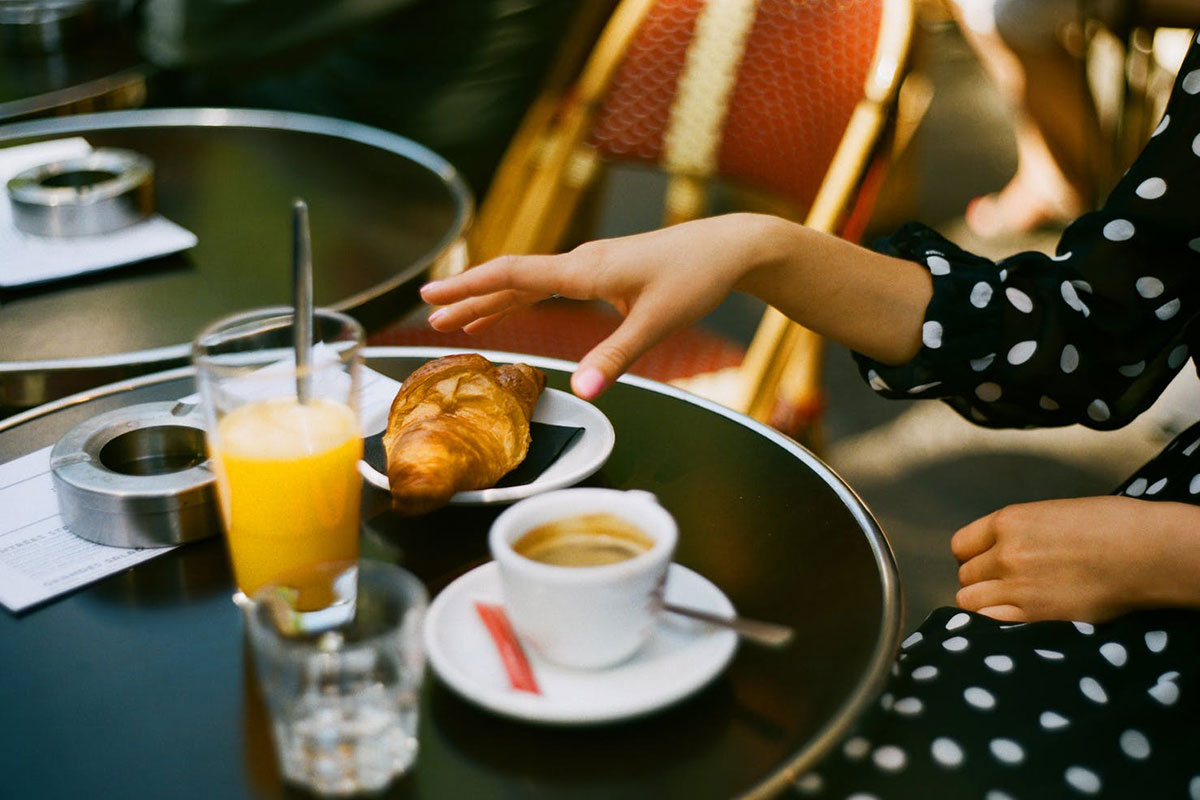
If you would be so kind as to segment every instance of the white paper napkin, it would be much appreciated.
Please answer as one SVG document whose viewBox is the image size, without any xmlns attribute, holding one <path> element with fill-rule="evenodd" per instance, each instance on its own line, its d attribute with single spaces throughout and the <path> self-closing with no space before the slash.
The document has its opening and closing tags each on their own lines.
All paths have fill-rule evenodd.
<svg viewBox="0 0 1200 800">
<path fill-rule="evenodd" d="M 0 149 L 0 287 L 12 287 L 43 282 L 132 263 L 188 249 L 198 243 L 195 234 L 158 214 L 127 227 L 105 234 L 69 237 L 47 237 L 24 233 L 14 225 L 11 202 L 4 187 L 9 179 L 29 168 L 54 161 L 86 155 L 93 150 L 85 139 L 76 137 Z"/>
</svg>

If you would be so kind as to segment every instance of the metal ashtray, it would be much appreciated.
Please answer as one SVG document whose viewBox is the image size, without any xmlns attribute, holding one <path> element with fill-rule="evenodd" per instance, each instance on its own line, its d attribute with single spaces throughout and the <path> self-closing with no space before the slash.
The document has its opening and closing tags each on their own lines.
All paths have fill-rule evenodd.
<svg viewBox="0 0 1200 800">
<path fill-rule="evenodd" d="M 97 149 L 86 155 L 43 164 L 21 172 L 8 181 L 7 188 L 12 207 L 14 225 L 23 232 L 46 236 L 64 237 L 103 234 L 129 226 L 149 216 L 154 210 L 154 166 L 150 159 L 133 151 L 117 149 Z"/>
<path fill-rule="evenodd" d="M 198 415 L 171 413 L 179 405 L 170 401 L 129 406 L 96 416 L 72 428 L 54 445 L 49 462 L 61 514 L 68 528 L 78 536 L 100 544 L 122 547 L 164 547 L 205 538 L 221 531 L 214 477 L 209 467 L 205 433 Z"/>
</svg>

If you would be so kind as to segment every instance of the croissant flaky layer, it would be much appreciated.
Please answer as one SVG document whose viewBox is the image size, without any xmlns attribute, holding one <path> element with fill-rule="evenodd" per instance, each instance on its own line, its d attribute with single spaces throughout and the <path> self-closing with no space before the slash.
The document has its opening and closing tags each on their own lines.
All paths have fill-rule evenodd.
<svg viewBox="0 0 1200 800">
<path fill-rule="evenodd" d="M 447 504 L 454 493 L 489 487 L 524 460 L 530 443 L 529 421 L 547 379 L 541 371 L 521 363 L 497 367 L 479 354 L 462 354 L 439 358 L 422 365 L 403 382 L 391 406 L 383 441 L 387 456 L 387 468 L 394 510 L 407 516 L 425 513 Z"/>
</svg>

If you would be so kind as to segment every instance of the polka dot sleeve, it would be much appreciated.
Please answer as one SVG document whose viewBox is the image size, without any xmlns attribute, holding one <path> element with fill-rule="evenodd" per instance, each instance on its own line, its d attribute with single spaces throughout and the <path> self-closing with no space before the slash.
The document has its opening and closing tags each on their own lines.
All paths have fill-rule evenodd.
<svg viewBox="0 0 1200 800">
<path fill-rule="evenodd" d="M 862 374 L 876 391 L 888 397 L 938 397 L 975 422 L 996 428 L 1082 423 L 1097 428 L 1118 428 L 1149 406 L 1195 351 L 1194 321 L 1200 314 L 1200 46 L 1193 40 L 1163 118 L 1146 147 L 1100 210 L 1077 219 L 1063 234 L 1054 256 L 1029 251 L 995 262 L 967 253 L 924 226 L 910 223 L 884 243 L 880 249 L 925 265 L 933 277 L 934 293 L 923 322 L 921 351 L 908 364 L 891 367 L 856 354 Z"/>
</svg>

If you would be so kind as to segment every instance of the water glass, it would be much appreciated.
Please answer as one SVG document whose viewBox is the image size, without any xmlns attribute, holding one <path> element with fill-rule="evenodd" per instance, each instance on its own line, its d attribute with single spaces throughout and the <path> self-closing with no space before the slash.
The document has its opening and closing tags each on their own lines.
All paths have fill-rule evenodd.
<svg viewBox="0 0 1200 800">
<path fill-rule="evenodd" d="M 357 602 L 352 620 L 314 634 L 302 623 L 306 615 L 293 606 L 294 593 L 288 586 L 274 585 L 261 588 L 245 611 L 259 680 L 266 698 L 283 779 L 323 795 L 341 796 L 381 790 L 411 767 L 417 755 L 418 698 L 425 664 L 421 629 L 429 597 L 417 577 L 397 566 L 364 558 L 357 569 Z"/>
</svg>

